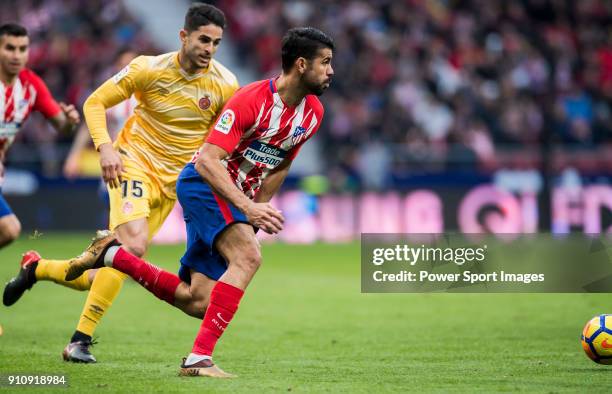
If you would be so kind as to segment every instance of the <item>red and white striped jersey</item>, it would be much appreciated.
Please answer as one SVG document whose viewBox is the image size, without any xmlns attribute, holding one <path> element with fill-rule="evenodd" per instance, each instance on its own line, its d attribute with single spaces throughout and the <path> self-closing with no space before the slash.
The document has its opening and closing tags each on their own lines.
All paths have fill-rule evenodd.
<svg viewBox="0 0 612 394">
<path fill-rule="evenodd" d="M 228 152 L 229 156 L 223 162 L 235 184 L 251 199 L 255 196 L 263 180 L 271 170 L 278 166 L 284 159 L 293 160 L 304 142 L 314 135 L 320 126 L 324 111 L 322 104 L 315 95 L 308 95 L 296 106 L 292 107 L 285 105 L 277 91 L 274 79 L 253 82 L 237 91 L 233 97 L 228 101 L 205 142 L 219 146 Z"/>
<path fill-rule="evenodd" d="M 33 110 L 41 112 L 46 118 L 50 118 L 58 114 L 61 110 L 59 106 L 50 93 L 47 87 L 40 77 L 32 71 L 28 69 L 23 69 L 19 74 L 12 85 L 6 85 L 0 81 L 0 149 L 5 149 L 13 142 L 14 138 L 27 118 Z"/>
</svg>

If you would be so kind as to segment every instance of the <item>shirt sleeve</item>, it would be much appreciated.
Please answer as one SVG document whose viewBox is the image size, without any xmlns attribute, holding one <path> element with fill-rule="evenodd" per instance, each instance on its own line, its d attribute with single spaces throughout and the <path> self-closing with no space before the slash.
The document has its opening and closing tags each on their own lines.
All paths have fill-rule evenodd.
<svg viewBox="0 0 612 394">
<path fill-rule="evenodd" d="M 234 151 L 244 133 L 253 126 L 256 119 L 253 98 L 249 92 L 244 92 L 238 91 L 226 104 L 216 121 L 206 141 L 207 142 L 216 145 L 220 147 L 230 154 Z"/>
<path fill-rule="evenodd" d="M 150 76 L 149 57 L 145 56 L 138 56 L 133 60 L 124 68 L 118 72 L 105 83 L 112 84 L 116 91 L 122 95 L 127 100 L 134 92 L 145 90 L 149 83 Z"/>
<path fill-rule="evenodd" d="M 106 114 L 106 110 L 125 100 L 129 99 L 134 92 L 141 92 L 146 89 L 148 82 L 148 60 L 145 56 L 140 56 L 135 59 L 127 66 L 101 85 L 86 101 L 83 108 L 85 119 L 96 148 L 105 143 L 112 142 L 107 129 Z"/>
<path fill-rule="evenodd" d="M 31 80 L 30 80 L 36 91 L 36 100 L 34 104 L 33 109 L 40 112 L 47 118 L 51 118 L 57 115 L 62 111 L 59 105 L 52 96 L 48 88 L 42 79 L 32 72 L 31 75 Z"/>
</svg>

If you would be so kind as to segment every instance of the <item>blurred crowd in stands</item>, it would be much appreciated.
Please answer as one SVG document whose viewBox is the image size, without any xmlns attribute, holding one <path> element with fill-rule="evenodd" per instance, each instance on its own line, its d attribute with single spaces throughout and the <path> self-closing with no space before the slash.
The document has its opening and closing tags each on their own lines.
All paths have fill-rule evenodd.
<svg viewBox="0 0 612 394">
<path fill-rule="evenodd" d="M 1 0 L 0 5 L 0 22 L 16 21 L 27 27 L 31 42 L 29 66 L 42 77 L 57 100 L 75 104 L 81 111 L 83 102 L 95 88 L 114 73 L 114 59 L 118 53 L 126 48 L 138 48 L 138 54 L 153 54 L 159 52 L 145 33 L 139 21 L 127 12 L 121 0 Z M 34 114 L 19 134 L 8 155 L 9 163 L 17 161 L 17 166 L 40 170 L 47 176 L 61 175 L 62 164 L 74 135 L 60 135 L 47 125 L 40 114 Z"/>
<path fill-rule="evenodd" d="M 484 172 L 503 167 L 524 168 L 541 164 L 541 152 L 563 148 L 564 153 L 553 158 L 558 165 L 573 160 L 593 170 L 611 170 L 609 155 L 600 153 L 612 146 L 612 2 L 603 0 L 428 0 L 295 0 L 224 0 L 213 2 L 228 15 L 228 32 L 241 62 L 253 65 L 263 78 L 279 73 L 279 49 L 282 35 L 290 26 L 313 25 L 332 35 L 337 45 L 333 62 L 335 74 L 331 89 L 321 98 L 326 106 L 326 118 L 318 137 L 329 174 L 340 188 L 356 186 L 383 187 L 389 182 L 380 174 L 455 169 Z M 155 52 L 152 44 L 142 32 L 138 21 L 127 13 L 119 0 L 3 0 L 0 4 L 0 15 L 13 15 L 30 29 L 32 40 L 31 64 L 44 78 L 55 95 L 80 106 L 92 88 L 107 76 L 114 52 L 128 44 L 140 53 Z M 29 127 L 37 138 L 43 138 L 35 127 Z"/>
<path fill-rule="evenodd" d="M 256 62 L 264 76 L 278 73 L 278 48 L 282 34 L 289 26 L 312 25 L 333 35 L 337 45 L 333 62 L 335 77 L 330 90 L 322 98 L 326 105 L 326 118 L 319 137 L 325 141 L 325 158 L 344 176 L 374 187 L 386 184 L 380 175 L 386 173 L 439 169 L 489 170 L 503 166 L 522 168 L 539 164 L 542 148 L 563 147 L 566 154 L 556 155 L 557 168 L 573 160 L 580 166 L 612 169 L 609 163 L 596 163 L 592 152 L 612 143 L 612 2 L 601 0 L 454 0 L 354 0 L 326 1 L 237 0 L 220 2 L 231 17 L 230 30 L 242 56 Z"/>
</svg>

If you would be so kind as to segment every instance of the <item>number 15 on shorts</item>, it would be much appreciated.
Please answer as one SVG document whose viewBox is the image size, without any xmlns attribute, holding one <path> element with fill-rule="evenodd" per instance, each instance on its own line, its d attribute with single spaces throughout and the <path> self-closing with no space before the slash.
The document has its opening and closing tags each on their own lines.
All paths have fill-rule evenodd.
<svg viewBox="0 0 612 394">
<path fill-rule="evenodd" d="M 126 198 L 129 196 L 138 198 L 143 197 L 142 181 L 132 180 L 124 180 L 121 182 L 122 194 L 122 198 Z"/>
</svg>

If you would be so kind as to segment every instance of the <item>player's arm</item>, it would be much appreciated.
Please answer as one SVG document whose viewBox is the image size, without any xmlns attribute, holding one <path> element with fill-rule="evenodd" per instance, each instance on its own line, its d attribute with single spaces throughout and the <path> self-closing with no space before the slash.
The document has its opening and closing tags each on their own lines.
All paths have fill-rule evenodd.
<svg viewBox="0 0 612 394">
<path fill-rule="evenodd" d="M 103 84 L 90 95 L 86 101 L 83 108 L 86 122 L 96 149 L 100 152 L 100 164 L 104 181 L 108 183 L 111 188 L 120 187 L 123 166 L 120 155 L 112 146 L 112 140 L 107 129 L 106 110 L 127 99 L 137 90 L 142 89 L 146 78 L 146 58 L 141 56 L 133 60 L 129 65 Z"/>
<path fill-rule="evenodd" d="M 255 202 L 269 202 L 278 191 L 282 185 L 289 172 L 292 160 L 288 159 L 284 159 L 280 165 L 272 170 L 263 181 L 259 190 L 254 199 Z"/>
<path fill-rule="evenodd" d="M 108 132 L 106 118 L 106 110 L 111 107 L 128 98 L 122 89 L 118 89 L 110 79 L 107 81 L 89 96 L 83 107 L 85 118 L 89 132 L 96 148 L 100 153 L 100 164 L 103 179 L 112 188 L 119 187 L 122 180 L 121 175 L 123 171 L 123 166 L 120 155 L 112 146 L 112 140 Z"/>
<path fill-rule="evenodd" d="M 222 162 L 229 155 L 226 150 L 216 145 L 209 143 L 204 143 L 199 156 L 196 162 L 195 168 L 206 183 L 208 183 L 215 193 L 238 208 L 242 212 L 244 213 L 250 223 L 268 233 L 275 234 L 282 230 L 284 219 L 281 213 L 268 203 L 255 202 L 251 200 L 240 190 L 234 184 Z"/>
<path fill-rule="evenodd" d="M 58 132 L 71 133 L 80 121 L 80 116 L 74 105 L 67 105 L 61 102 L 58 104 L 52 96 L 45 83 L 35 73 L 30 73 L 30 80 L 36 91 L 36 100 L 33 106 L 34 110 L 41 112 Z"/>
</svg>

